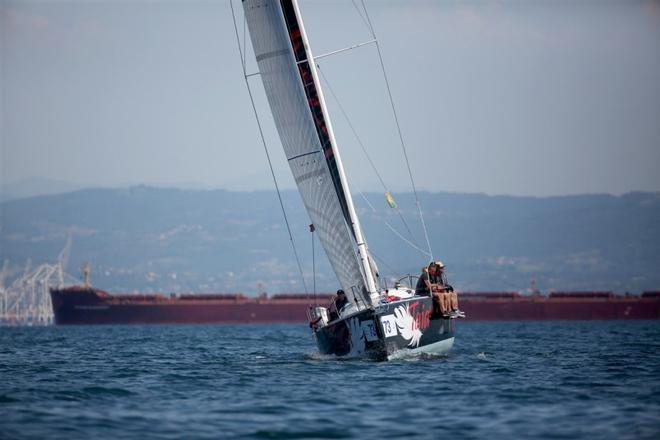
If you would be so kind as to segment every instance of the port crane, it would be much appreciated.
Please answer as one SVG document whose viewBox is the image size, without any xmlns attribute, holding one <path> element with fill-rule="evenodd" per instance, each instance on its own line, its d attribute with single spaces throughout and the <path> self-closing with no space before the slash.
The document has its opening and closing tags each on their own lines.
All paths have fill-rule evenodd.
<svg viewBox="0 0 660 440">
<path fill-rule="evenodd" d="M 70 233 L 65 245 L 59 255 L 56 263 L 43 263 L 33 268 L 31 259 L 28 259 L 22 272 L 9 284 L 11 272 L 9 259 L 5 259 L 0 274 L 0 324 L 37 325 L 51 324 L 53 320 L 53 313 L 49 290 L 52 287 L 62 287 L 68 282 L 77 282 L 75 278 L 69 275 L 65 271 L 70 255 L 72 240 Z"/>
</svg>

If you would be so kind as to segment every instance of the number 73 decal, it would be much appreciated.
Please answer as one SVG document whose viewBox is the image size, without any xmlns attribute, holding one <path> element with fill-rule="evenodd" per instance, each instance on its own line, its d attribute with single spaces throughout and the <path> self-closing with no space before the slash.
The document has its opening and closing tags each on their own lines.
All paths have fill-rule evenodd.
<svg viewBox="0 0 660 440">
<path fill-rule="evenodd" d="M 380 317 L 382 327 L 384 331 L 385 337 L 397 336 L 397 329 L 396 320 L 394 315 L 390 314 L 391 315 L 384 315 Z"/>
</svg>

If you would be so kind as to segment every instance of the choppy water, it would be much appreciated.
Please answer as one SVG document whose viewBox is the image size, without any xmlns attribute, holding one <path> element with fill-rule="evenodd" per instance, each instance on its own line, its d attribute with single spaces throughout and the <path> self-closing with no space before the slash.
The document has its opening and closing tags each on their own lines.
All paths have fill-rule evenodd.
<svg viewBox="0 0 660 440">
<path fill-rule="evenodd" d="M 302 325 L 257 326 L 253 325 L 155 326 L 0 328 L 0 438 L 424 438 L 656 438 L 660 438 L 660 322 L 630 322 L 459 323 L 455 348 L 448 357 L 389 362 L 333 361 L 318 359 L 309 330 Z"/>
</svg>

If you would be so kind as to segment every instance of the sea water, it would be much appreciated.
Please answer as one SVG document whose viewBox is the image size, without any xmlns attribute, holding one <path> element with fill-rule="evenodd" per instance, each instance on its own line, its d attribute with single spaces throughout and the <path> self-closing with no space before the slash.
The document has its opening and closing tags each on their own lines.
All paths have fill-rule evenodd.
<svg viewBox="0 0 660 440">
<path fill-rule="evenodd" d="M 293 438 L 572 438 L 660 438 L 660 321 L 570 322 L 511 322 L 481 323 L 464 321 L 457 323 L 457 335 L 453 351 L 446 357 L 424 357 L 390 362 L 340 361 L 318 357 L 309 329 L 304 325 L 207 325 L 105 326 L 0 328 L 0 438 L 143 438 L 147 439 L 214 438 L 288 439 Z"/>
</svg>

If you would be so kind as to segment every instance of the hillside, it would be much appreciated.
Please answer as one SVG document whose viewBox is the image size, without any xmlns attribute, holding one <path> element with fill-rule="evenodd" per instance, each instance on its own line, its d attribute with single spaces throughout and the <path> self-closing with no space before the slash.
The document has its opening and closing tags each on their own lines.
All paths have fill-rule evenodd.
<svg viewBox="0 0 660 440">
<path fill-rule="evenodd" d="M 8 201 L 0 204 L 0 257 L 8 259 L 15 275 L 29 258 L 34 264 L 55 259 L 70 233 L 74 239 L 68 272 L 77 275 L 82 260 L 90 260 L 93 285 L 112 291 L 195 291 L 200 292 L 239 291 L 254 293 L 262 289 L 270 292 L 303 291 L 275 192 L 232 192 L 220 190 L 188 190 L 139 187 L 124 189 L 93 189 Z M 451 283 L 464 290 L 523 290 L 534 277 L 541 289 L 599 289 L 636 292 L 660 288 L 660 193 L 632 193 L 621 196 L 593 195 L 539 198 L 437 193 L 421 193 L 421 198 L 435 256 L 446 263 Z M 358 194 L 356 202 L 371 249 L 378 259 L 381 273 L 388 276 L 417 272 L 427 259 L 391 233 L 382 221 L 383 217 L 407 237 L 406 227 L 395 211 L 387 207 L 381 194 L 365 195 L 378 210 L 377 216 Z M 308 220 L 296 191 L 284 191 L 283 197 L 301 258 L 311 287 L 311 245 Z M 416 242 L 425 247 L 411 194 L 398 194 L 397 201 Z M 330 292 L 336 288 L 335 277 L 317 245 L 317 289 Z"/>
</svg>

